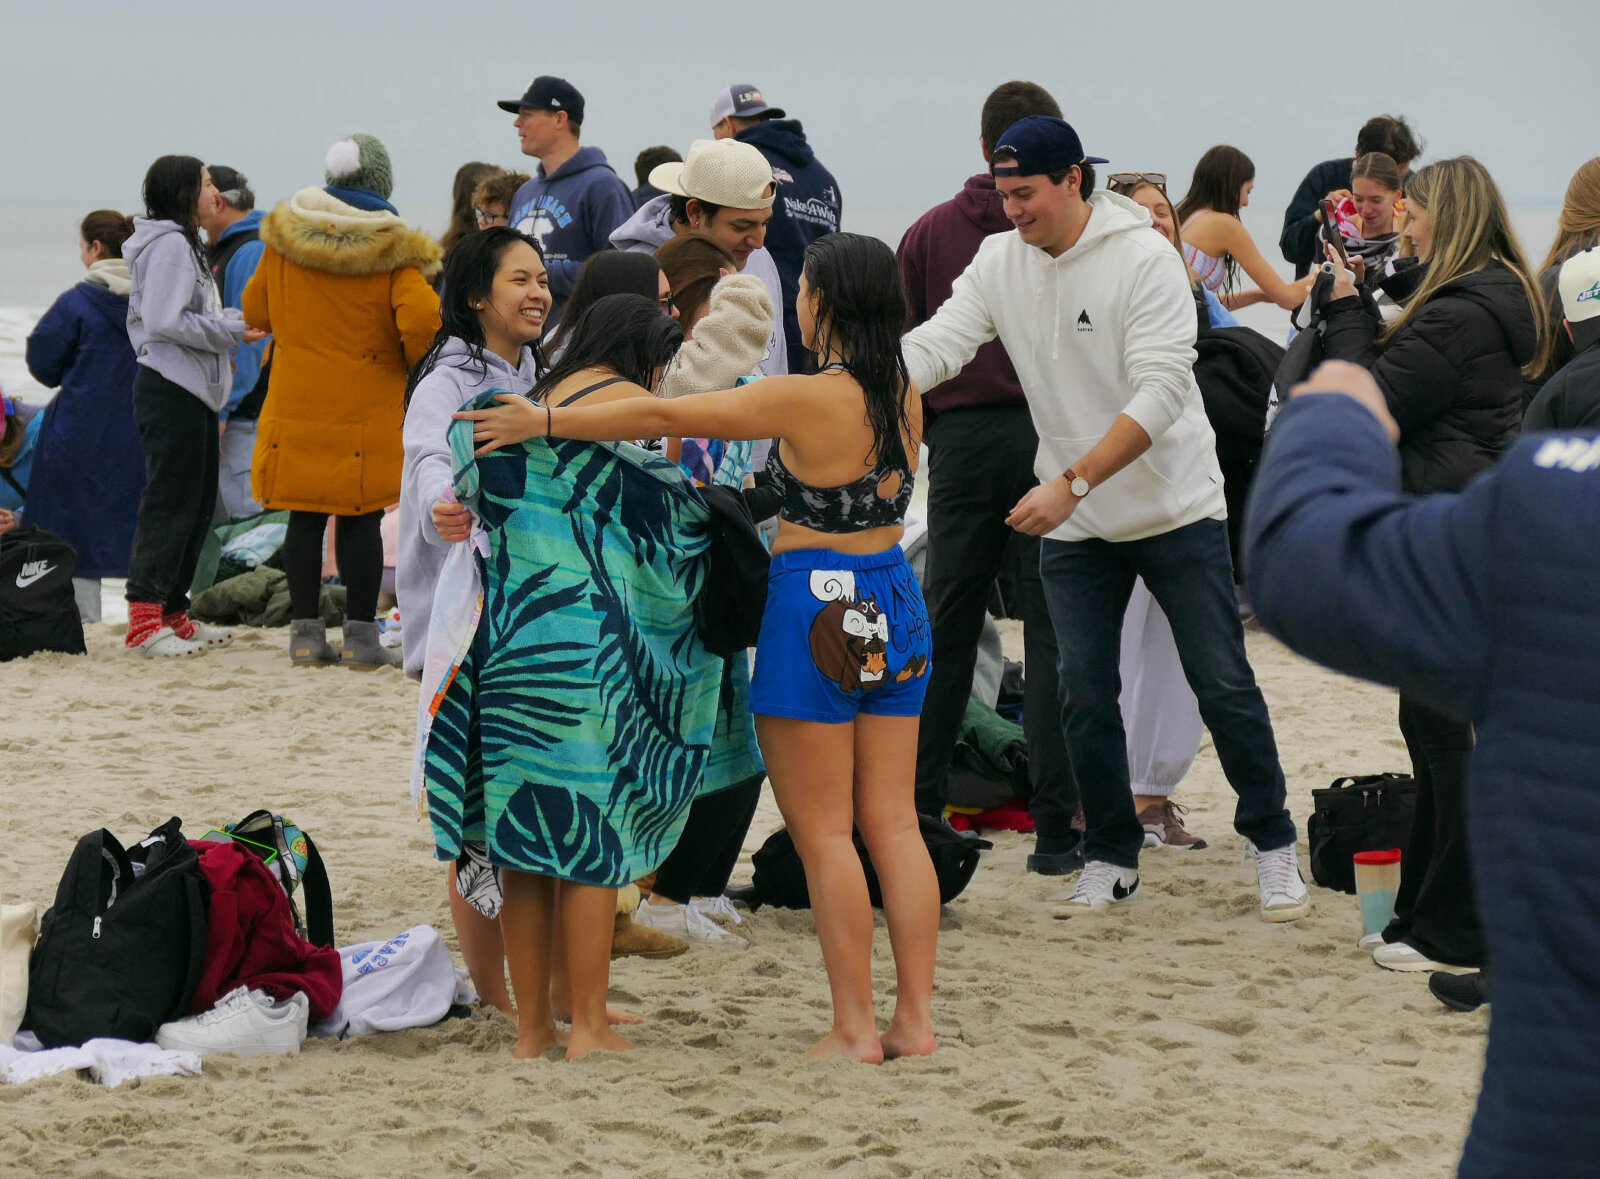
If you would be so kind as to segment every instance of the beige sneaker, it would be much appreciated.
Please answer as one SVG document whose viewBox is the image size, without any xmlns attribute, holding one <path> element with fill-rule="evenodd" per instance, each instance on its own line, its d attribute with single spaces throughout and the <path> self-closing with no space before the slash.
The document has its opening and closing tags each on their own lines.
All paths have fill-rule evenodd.
<svg viewBox="0 0 1600 1179">
<path fill-rule="evenodd" d="M 1169 799 L 1163 803 L 1149 805 L 1139 812 L 1138 818 L 1145 832 L 1144 848 L 1169 848 L 1177 850 L 1199 850 L 1208 847 L 1206 840 L 1187 831 L 1183 819 L 1188 810 Z"/>
</svg>

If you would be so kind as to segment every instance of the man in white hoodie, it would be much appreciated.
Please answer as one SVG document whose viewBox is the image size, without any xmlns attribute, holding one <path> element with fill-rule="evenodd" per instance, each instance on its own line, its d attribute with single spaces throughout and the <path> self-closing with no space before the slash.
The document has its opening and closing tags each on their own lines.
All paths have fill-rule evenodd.
<svg viewBox="0 0 1600 1179">
<path fill-rule="evenodd" d="M 1080 788 L 1086 823 L 1085 868 L 1060 917 L 1121 905 L 1139 895 L 1138 859 L 1145 835 L 1133 805 L 1118 694 L 1120 630 L 1134 580 L 1141 576 L 1168 617 L 1192 688 L 1238 802 L 1234 824 L 1255 855 L 1263 920 L 1293 921 L 1310 911 L 1294 848 L 1296 836 L 1266 706 L 1248 663 L 1234 601 L 1222 485 L 1213 438 L 1192 373 L 1196 327 L 1193 299 L 1181 261 L 1139 205 L 1117 195 L 1093 192 L 1095 157 L 1086 157 L 1076 132 L 1061 119 L 1033 115 L 1010 127 L 992 153 L 992 170 L 1016 232 L 989 236 L 936 315 L 904 338 L 905 357 L 917 386 L 928 389 L 959 371 L 989 339 L 999 338 L 1016 367 L 1040 440 L 1035 469 L 1041 483 L 1018 502 L 1006 522 L 1021 533 L 1042 536 L 1041 574 L 1059 644 L 1063 734 Z"/>
</svg>

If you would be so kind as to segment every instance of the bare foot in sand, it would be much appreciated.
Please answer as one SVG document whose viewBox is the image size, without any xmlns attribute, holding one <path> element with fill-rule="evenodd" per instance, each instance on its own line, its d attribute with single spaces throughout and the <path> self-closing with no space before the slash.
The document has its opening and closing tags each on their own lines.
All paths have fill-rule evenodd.
<svg viewBox="0 0 1600 1179">
<path fill-rule="evenodd" d="M 867 1063 L 881 1063 L 885 1057 L 884 1048 L 876 1032 L 858 1036 L 850 1036 L 836 1030 L 825 1037 L 806 1053 L 812 1059 L 823 1059 L 835 1057 L 848 1057 Z"/>
<path fill-rule="evenodd" d="M 931 1056 L 936 1050 L 936 1040 L 931 1027 L 916 1028 L 902 1027 L 893 1023 L 881 1036 L 883 1056 L 886 1060 L 907 1056 Z"/>
<path fill-rule="evenodd" d="M 514 1057 L 518 1059 L 537 1059 L 551 1049 L 560 1045 L 562 1041 L 553 1025 L 547 1028 L 543 1028 L 520 1034 L 513 1052 Z"/>
<path fill-rule="evenodd" d="M 642 1015 L 624 1009 L 607 1006 L 606 1011 L 607 1024 L 614 1026 L 629 1025 L 641 1025 L 645 1022 Z M 554 1020 L 565 1023 L 571 1020 L 570 1012 L 558 1009 L 554 1013 Z"/>
<path fill-rule="evenodd" d="M 498 999 L 492 1000 L 485 999 L 481 1001 L 482 1005 L 498 1010 L 510 1018 L 515 1022 L 518 1018 L 515 1007 L 509 995 L 502 1000 Z"/>
<path fill-rule="evenodd" d="M 574 1028 L 567 1046 L 565 1059 L 569 1062 L 577 1060 L 595 1051 L 606 1051 L 623 1052 L 632 1050 L 634 1046 L 619 1035 L 608 1025 L 603 1032 L 596 1034 Z"/>
</svg>

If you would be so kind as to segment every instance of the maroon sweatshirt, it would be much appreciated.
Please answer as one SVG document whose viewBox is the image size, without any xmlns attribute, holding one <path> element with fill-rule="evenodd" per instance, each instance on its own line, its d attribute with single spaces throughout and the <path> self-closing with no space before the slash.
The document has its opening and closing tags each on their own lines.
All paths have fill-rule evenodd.
<svg viewBox="0 0 1600 1179">
<path fill-rule="evenodd" d="M 906 231 L 898 249 L 898 259 L 911 310 L 911 328 L 927 321 L 950 296 L 953 283 L 972 261 L 985 237 L 1015 229 L 1003 213 L 1002 199 L 990 174 L 970 176 L 958 196 L 928 211 Z M 958 374 L 924 393 L 927 406 L 935 412 L 977 407 L 1027 407 L 1016 372 L 999 340 L 984 343 L 972 361 Z"/>
</svg>

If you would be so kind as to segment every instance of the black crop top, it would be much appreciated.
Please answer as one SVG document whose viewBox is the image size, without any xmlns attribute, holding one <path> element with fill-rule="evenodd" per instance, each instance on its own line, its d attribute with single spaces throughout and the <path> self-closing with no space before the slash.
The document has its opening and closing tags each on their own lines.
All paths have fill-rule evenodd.
<svg viewBox="0 0 1600 1179">
<path fill-rule="evenodd" d="M 821 532 L 840 534 L 902 524 L 912 496 L 914 480 L 908 465 L 879 464 L 874 470 L 847 484 L 827 487 L 816 487 L 801 482 L 787 468 L 780 455 L 781 442 L 775 440 L 770 450 L 766 471 L 772 485 L 781 495 L 779 515 L 794 524 Z M 893 475 L 900 476 L 899 486 L 893 495 L 885 497 L 878 494 L 879 483 Z"/>
</svg>

